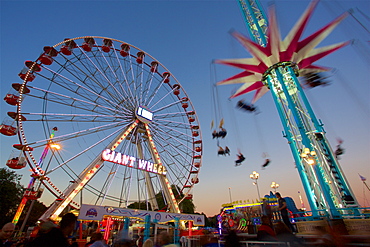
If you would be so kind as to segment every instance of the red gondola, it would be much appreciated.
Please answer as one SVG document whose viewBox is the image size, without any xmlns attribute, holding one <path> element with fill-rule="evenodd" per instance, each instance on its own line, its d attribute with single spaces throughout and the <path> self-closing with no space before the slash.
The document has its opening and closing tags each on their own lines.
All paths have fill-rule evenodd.
<svg viewBox="0 0 370 247">
<path fill-rule="evenodd" d="M 17 134 L 18 133 L 18 129 L 16 123 L 16 121 L 8 119 L 5 119 L 0 126 L 0 133 L 7 136 L 13 136 Z"/>
<path fill-rule="evenodd" d="M 192 129 L 192 133 L 193 137 L 195 137 L 199 136 L 199 126 L 193 126 L 191 127 Z"/>
<path fill-rule="evenodd" d="M 87 52 L 90 52 L 91 51 L 93 46 L 95 42 L 96 41 L 92 38 L 85 38 L 83 43 L 82 46 L 83 50 Z"/>
<path fill-rule="evenodd" d="M 187 97 L 184 97 L 181 99 L 182 103 L 182 106 L 185 110 L 189 105 L 188 101 L 189 101 Z"/>
<path fill-rule="evenodd" d="M 194 142 L 194 146 L 195 146 L 194 150 L 197 152 L 201 152 L 202 150 L 202 141 L 200 140 L 198 140 Z"/>
<path fill-rule="evenodd" d="M 111 50 L 112 44 L 112 40 L 108 39 L 104 39 L 103 42 L 102 50 L 107 53 Z"/>
<path fill-rule="evenodd" d="M 165 83 L 169 83 L 170 79 L 170 75 L 172 75 L 168 72 L 164 72 L 162 75 L 164 79 L 163 83 L 164 82 Z"/>
<path fill-rule="evenodd" d="M 124 57 L 125 57 L 129 54 L 130 46 L 127 44 L 122 44 L 121 46 L 120 55 Z"/>
<path fill-rule="evenodd" d="M 19 115 L 15 112 L 7 112 L 7 115 L 13 119 L 17 121 L 18 121 L 19 117 Z M 22 115 L 20 115 L 21 121 L 26 121 L 27 119 Z"/>
<path fill-rule="evenodd" d="M 19 155 L 19 151 L 17 151 L 13 150 L 9 158 L 6 163 L 7 166 L 12 169 L 21 169 L 25 167 L 27 163 L 26 159 L 24 156 L 23 152 L 21 151 Z"/>
<path fill-rule="evenodd" d="M 14 106 L 18 104 L 19 96 L 16 95 L 11 93 L 9 93 L 4 97 L 4 101 L 5 101 L 9 104 Z"/>
<path fill-rule="evenodd" d="M 57 56 L 58 54 L 57 50 L 54 47 L 46 46 L 42 49 L 44 49 L 44 54 L 41 55 L 38 60 L 43 64 L 46 65 L 50 65 L 52 64 L 54 60 L 53 57 Z"/>
<path fill-rule="evenodd" d="M 151 69 L 150 67 L 151 72 L 156 73 L 158 68 L 158 62 L 154 61 L 152 61 L 151 64 Z"/>
<path fill-rule="evenodd" d="M 195 112 L 193 111 L 189 112 L 187 112 L 189 122 L 191 123 L 195 121 L 195 116 L 194 118 Z"/>
<path fill-rule="evenodd" d="M 142 64 L 144 60 L 145 54 L 144 52 L 138 52 L 137 55 L 137 60 L 136 58 L 137 63 Z"/>
<path fill-rule="evenodd" d="M 192 200 L 193 196 L 192 194 L 188 194 L 185 198 L 190 200 L 191 198 Z"/>
<path fill-rule="evenodd" d="M 13 83 L 12 85 L 13 89 L 12 89 L 8 92 L 4 98 L 5 101 L 9 104 L 14 106 L 18 104 L 19 102 L 19 91 L 21 87 L 21 84 L 17 83 Z M 25 85 L 23 88 L 23 93 L 29 93 L 30 91 Z"/>
<path fill-rule="evenodd" d="M 174 84 L 172 88 L 173 88 L 173 91 L 174 95 L 179 95 L 180 93 L 180 85 L 178 84 Z"/>
<path fill-rule="evenodd" d="M 64 45 L 61 46 L 60 52 L 63 53 L 63 54 L 68 56 L 72 54 L 72 49 L 76 48 L 77 46 L 74 40 L 71 40 L 67 38 L 63 40 L 66 40 L 64 41 L 68 40 L 70 41 L 65 42 Z"/>
<path fill-rule="evenodd" d="M 33 151 L 33 148 L 22 144 L 14 144 L 13 147 L 19 150 L 28 151 Z"/>
</svg>

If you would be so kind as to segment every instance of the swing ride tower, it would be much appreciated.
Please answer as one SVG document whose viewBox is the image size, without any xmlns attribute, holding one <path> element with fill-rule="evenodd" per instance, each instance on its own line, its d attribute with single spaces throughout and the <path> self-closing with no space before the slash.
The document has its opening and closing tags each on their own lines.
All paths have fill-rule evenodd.
<svg viewBox="0 0 370 247">
<path fill-rule="evenodd" d="M 301 86 L 298 77 L 311 72 L 316 73 L 327 69 L 312 63 L 349 43 L 345 42 L 320 48 L 315 48 L 340 22 L 346 15 L 342 15 L 315 33 L 304 39 L 300 40 L 304 29 L 318 1 L 313 1 L 288 35 L 284 40 L 280 40 L 275 11 L 272 6 L 269 12 L 269 17 L 267 21 L 257 0 L 238 0 L 251 36 L 252 40 L 235 31 L 231 34 L 254 56 L 252 58 L 216 60 L 216 63 L 223 64 L 243 69 L 241 73 L 220 82 L 217 85 L 244 83 L 231 98 L 256 90 L 253 103 L 269 90 L 271 93 L 284 129 L 284 136 L 287 140 L 293 155 L 313 217 L 328 215 L 331 219 L 340 218 L 345 214 L 359 215 L 358 203 L 334 153 L 325 135 L 323 124 L 317 119 Z"/>
</svg>

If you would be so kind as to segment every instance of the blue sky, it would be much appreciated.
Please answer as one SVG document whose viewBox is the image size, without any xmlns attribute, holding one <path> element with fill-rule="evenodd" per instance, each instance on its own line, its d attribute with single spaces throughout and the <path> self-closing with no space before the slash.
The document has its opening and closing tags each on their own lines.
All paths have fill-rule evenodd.
<svg viewBox="0 0 370 247">
<path fill-rule="evenodd" d="M 235 74 L 238 70 L 211 63 L 215 59 L 245 57 L 251 57 L 228 33 L 233 29 L 247 35 L 246 28 L 236 0 L 204 1 L 7 1 L 1 0 L 0 63 L 1 93 L 4 97 L 13 82 L 21 82 L 17 75 L 22 68 L 25 60 L 35 60 L 44 46 L 57 44 L 64 39 L 90 35 L 113 38 L 127 42 L 147 52 L 167 67 L 183 86 L 194 106 L 200 120 L 204 146 L 203 165 L 199 176 L 200 182 L 194 189 L 194 201 L 197 211 L 212 215 L 217 214 L 223 203 L 229 202 L 231 193 L 232 200 L 256 199 L 257 192 L 248 175 L 254 170 L 260 173 L 259 186 L 262 195 L 268 193 L 272 180 L 280 184 L 279 190 L 283 196 L 291 196 L 299 205 L 298 192 L 303 190 L 287 141 L 282 135 L 282 126 L 270 94 L 268 93 L 256 103 L 261 113 L 257 116 L 235 110 L 235 104 L 226 100 L 237 86 L 223 86 L 218 88 L 219 96 L 216 102 L 222 106 L 222 111 L 216 114 L 211 96 L 214 83 Z M 369 1 L 320 1 L 304 35 L 311 34 L 351 7 L 354 11 L 354 17 L 348 16 L 319 46 L 327 45 L 353 39 L 354 43 L 320 60 L 317 64 L 334 68 L 331 85 L 307 90 L 307 95 L 318 118 L 322 120 L 329 140 L 333 148 L 337 145 L 336 139 L 341 138 L 344 142 L 345 153 L 340 161 L 343 170 L 359 202 L 363 205 L 365 197 L 370 201 L 370 194 L 364 191 L 358 173 L 370 179 L 370 141 L 369 124 L 370 120 L 369 81 L 367 74 L 369 70 L 369 46 L 370 34 L 361 25 L 369 26 L 369 21 L 359 12 L 370 13 Z M 280 28 L 283 38 L 293 26 L 308 5 L 309 1 L 275 1 Z M 210 122 L 221 115 L 225 118 L 225 126 L 229 131 L 227 138 L 223 140 L 222 145 L 228 145 L 232 152 L 230 157 L 217 157 L 217 143 L 211 136 Z M 4 167 L 7 159 L 12 150 L 12 144 L 17 143 L 17 137 L 0 136 L 1 144 L 0 167 Z M 234 161 L 239 147 L 247 158 L 242 166 L 234 167 Z M 6 112 L 15 110 L 3 101 L 0 103 L 2 120 L 7 117 Z M 263 152 L 267 152 L 272 162 L 265 170 L 261 170 Z M 23 182 L 28 183 L 30 173 L 25 169 L 18 172 L 24 175 Z M 238 99 L 251 100 L 252 94 L 242 96 Z M 266 10 L 271 1 L 260 1 Z M 43 198 L 46 204 L 51 202 L 46 193 Z"/>
</svg>

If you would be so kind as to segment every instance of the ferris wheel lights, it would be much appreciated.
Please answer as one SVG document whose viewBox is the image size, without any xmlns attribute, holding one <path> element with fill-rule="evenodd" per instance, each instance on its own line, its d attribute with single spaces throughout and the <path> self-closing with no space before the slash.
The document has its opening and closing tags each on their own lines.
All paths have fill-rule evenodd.
<svg viewBox="0 0 370 247">
<path fill-rule="evenodd" d="M 309 148 L 305 148 L 304 151 L 305 154 L 309 154 L 310 152 Z"/>
<path fill-rule="evenodd" d="M 312 156 L 316 156 L 316 152 L 315 151 L 311 151 L 310 154 Z"/>
</svg>

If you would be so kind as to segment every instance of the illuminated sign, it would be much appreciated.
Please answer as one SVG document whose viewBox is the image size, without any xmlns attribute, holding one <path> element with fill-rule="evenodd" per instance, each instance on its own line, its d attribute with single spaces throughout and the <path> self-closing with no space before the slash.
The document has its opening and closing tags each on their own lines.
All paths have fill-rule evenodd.
<svg viewBox="0 0 370 247">
<path fill-rule="evenodd" d="M 166 170 L 164 166 L 140 159 L 136 159 L 135 157 L 127 155 L 122 154 L 118 152 L 113 151 L 109 149 L 107 149 L 103 151 L 101 156 L 104 161 L 107 161 L 126 166 L 131 167 L 149 172 L 150 172 L 162 175 L 166 175 Z"/>
<path fill-rule="evenodd" d="M 147 120 L 152 121 L 153 119 L 153 113 L 151 112 L 147 109 L 141 106 L 140 105 L 137 109 L 136 113 L 138 117 L 141 117 Z M 141 118 L 140 120 L 142 120 Z"/>
</svg>

